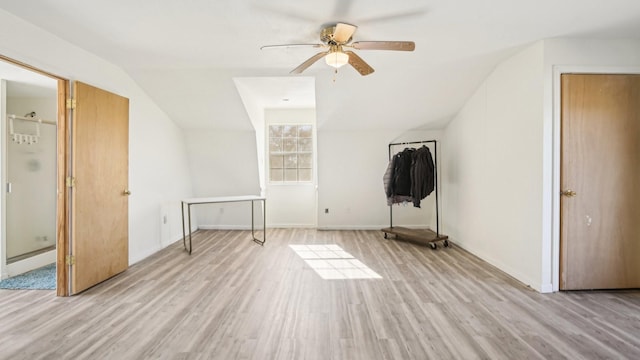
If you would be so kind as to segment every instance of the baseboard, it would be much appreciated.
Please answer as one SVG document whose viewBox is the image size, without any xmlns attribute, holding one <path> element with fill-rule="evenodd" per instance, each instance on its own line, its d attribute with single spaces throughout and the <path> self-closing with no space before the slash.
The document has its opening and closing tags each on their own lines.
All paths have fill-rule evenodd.
<svg viewBox="0 0 640 360">
<path fill-rule="evenodd" d="M 197 229 L 208 230 L 251 230 L 251 225 L 200 225 Z M 270 224 L 266 227 L 269 229 L 282 228 L 316 228 L 316 226 L 311 224 Z M 254 227 L 256 231 L 262 231 L 262 225 Z"/>
<path fill-rule="evenodd" d="M 249 225 L 199 225 L 197 230 L 251 230 L 251 226 Z"/>
<path fill-rule="evenodd" d="M 380 226 L 374 226 L 368 225 L 370 226 L 354 225 L 324 225 L 318 227 L 318 230 L 329 231 L 352 230 L 380 230 L 385 227 L 384 225 Z"/>
<path fill-rule="evenodd" d="M 271 229 L 280 228 L 314 228 L 320 230 L 380 230 L 389 226 L 388 224 L 382 225 L 326 225 L 316 226 L 312 224 L 268 224 L 267 228 Z M 199 225 L 197 229 L 208 230 L 251 230 L 251 225 Z M 414 229 L 424 229 L 430 227 L 423 225 L 397 225 L 404 227 Z M 256 226 L 255 230 L 261 230 L 262 226 Z"/>
<path fill-rule="evenodd" d="M 318 226 L 318 230 L 380 230 L 384 228 L 388 228 L 390 226 L 387 224 L 383 225 L 326 225 Z M 406 228 L 417 229 L 424 229 L 430 227 L 423 225 L 396 225 L 401 226 Z"/>
<path fill-rule="evenodd" d="M 129 259 L 129 266 L 130 266 L 145 259 L 150 256 L 159 251 L 179 241 L 182 241 L 183 237 L 181 232 L 180 234 L 171 237 L 172 240 L 168 242 L 159 241 L 159 246 L 154 248 L 149 251 L 147 251 L 141 255 Z M 193 227 L 192 232 L 199 230 L 197 228 Z"/>
<path fill-rule="evenodd" d="M 552 293 L 553 291 L 553 284 L 543 284 L 542 283 L 540 292 L 543 293 Z"/>
<path fill-rule="evenodd" d="M 183 235 L 181 231 L 179 234 L 175 234 L 174 236 L 171 236 L 169 241 L 161 241 L 161 249 L 163 249 L 183 239 Z M 198 228 L 193 226 L 191 231 L 192 233 L 198 230 Z M 188 234 L 185 235 L 188 237 Z"/>
<path fill-rule="evenodd" d="M 142 254 L 139 255 L 134 258 L 130 258 L 129 261 L 129 266 L 134 265 L 134 264 L 143 260 L 157 252 L 161 250 L 163 248 L 159 247 L 155 247 L 151 249 Z"/>
<path fill-rule="evenodd" d="M 455 245 L 461 248 L 495 267 L 501 271 L 507 274 L 516 280 L 529 287 L 536 291 L 543 293 L 546 292 L 552 292 L 550 291 L 545 291 L 547 286 L 540 283 L 534 280 L 496 259 L 488 255 L 476 250 L 470 247 L 464 245 L 466 244 L 455 241 Z"/>
<path fill-rule="evenodd" d="M 266 228 L 281 229 L 295 228 L 310 229 L 316 229 L 317 227 L 316 225 L 310 224 L 269 224 Z"/>
</svg>

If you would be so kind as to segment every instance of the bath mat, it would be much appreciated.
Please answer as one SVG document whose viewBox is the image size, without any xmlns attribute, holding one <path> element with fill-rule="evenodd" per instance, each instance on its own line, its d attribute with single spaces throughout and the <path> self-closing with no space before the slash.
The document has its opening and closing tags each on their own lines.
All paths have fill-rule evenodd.
<svg viewBox="0 0 640 360">
<path fill-rule="evenodd" d="M 38 290 L 56 290 L 56 265 L 55 263 L 31 271 L 23 274 L 19 275 L 0 281 L 0 289 L 4 289 L 25 290 L 29 289 Z"/>
</svg>

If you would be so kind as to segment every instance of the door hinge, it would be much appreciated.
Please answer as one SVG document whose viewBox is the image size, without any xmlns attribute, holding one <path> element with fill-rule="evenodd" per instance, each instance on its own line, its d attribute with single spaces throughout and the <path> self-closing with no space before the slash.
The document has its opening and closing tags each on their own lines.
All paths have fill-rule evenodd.
<svg viewBox="0 0 640 360">
<path fill-rule="evenodd" d="M 74 255 L 67 255 L 65 259 L 65 263 L 67 266 L 71 266 L 75 265 L 76 261 L 76 259 Z"/>
<path fill-rule="evenodd" d="M 72 98 L 70 98 L 66 100 L 66 108 L 69 109 L 75 109 L 76 107 L 76 100 Z"/>
<path fill-rule="evenodd" d="M 73 177 L 67 177 L 66 180 L 66 185 L 68 188 L 72 188 L 75 187 L 75 178 Z"/>
</svg>

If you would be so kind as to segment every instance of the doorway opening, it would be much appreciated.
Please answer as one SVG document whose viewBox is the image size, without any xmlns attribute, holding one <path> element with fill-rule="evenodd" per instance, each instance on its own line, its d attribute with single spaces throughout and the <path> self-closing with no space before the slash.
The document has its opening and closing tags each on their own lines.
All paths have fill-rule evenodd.
<svg viewBox="0 0 640 360">
<path fill-rule="evenodd" d="M 64 215 L 59 214 L 60 198 L 64 196 L 64 189 L 59 187 L 60 166 L 65 166 L 60 160 L 60 139 L 59 114 L 64 114 L 65 91 L 60 91 L 60 86 L 64 87 L 65 81 L 56 77 L 7 58 L 0 56 L 0 118 L 1 200 L 0 217 L 1 221 L 0 280 L 13 279 L 2 283 L 2 287 L 18 289 L 56 289 L 59 276 L 57 272 L 60 222 Z M 32 282 L 36 274 L 39 280 L 35 286 Z"/>
</svg>

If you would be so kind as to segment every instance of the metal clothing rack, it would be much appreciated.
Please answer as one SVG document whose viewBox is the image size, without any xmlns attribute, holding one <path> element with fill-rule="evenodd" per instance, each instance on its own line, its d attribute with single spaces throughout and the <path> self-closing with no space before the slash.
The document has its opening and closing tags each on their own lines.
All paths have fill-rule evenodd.
<svg viewBox="0 0 640 360">
<path fill-rule="evenodd" d="M 422 245 L 428 244 L 433 250 L 437 248 L 436 242 L 443 241 L 443 247 L 450 247 L 447 235 L 440 234 L 439 223 L 439 215 L 438 180 L 437 171 L 438 167 L 437 158 L 437 140 L 425 140 L 422 141 L 391 143 L 388 146 L 389 162 L 392 158 L 392 147 L 402 145 L 433 144 L 434 153 L 433 157 L 434 165 L 434 185 L 436 212 L 436 231 L 429 229 L 411 229 L 403 227 L 393 227 L 393 204 L 389 206 L 390 216 L 390 227 L 381 229 L 384 234 L 384 239 L 388 238 L 388 234 L 394 234 L 397 240 L 402 240 Z"/>
</svg>

